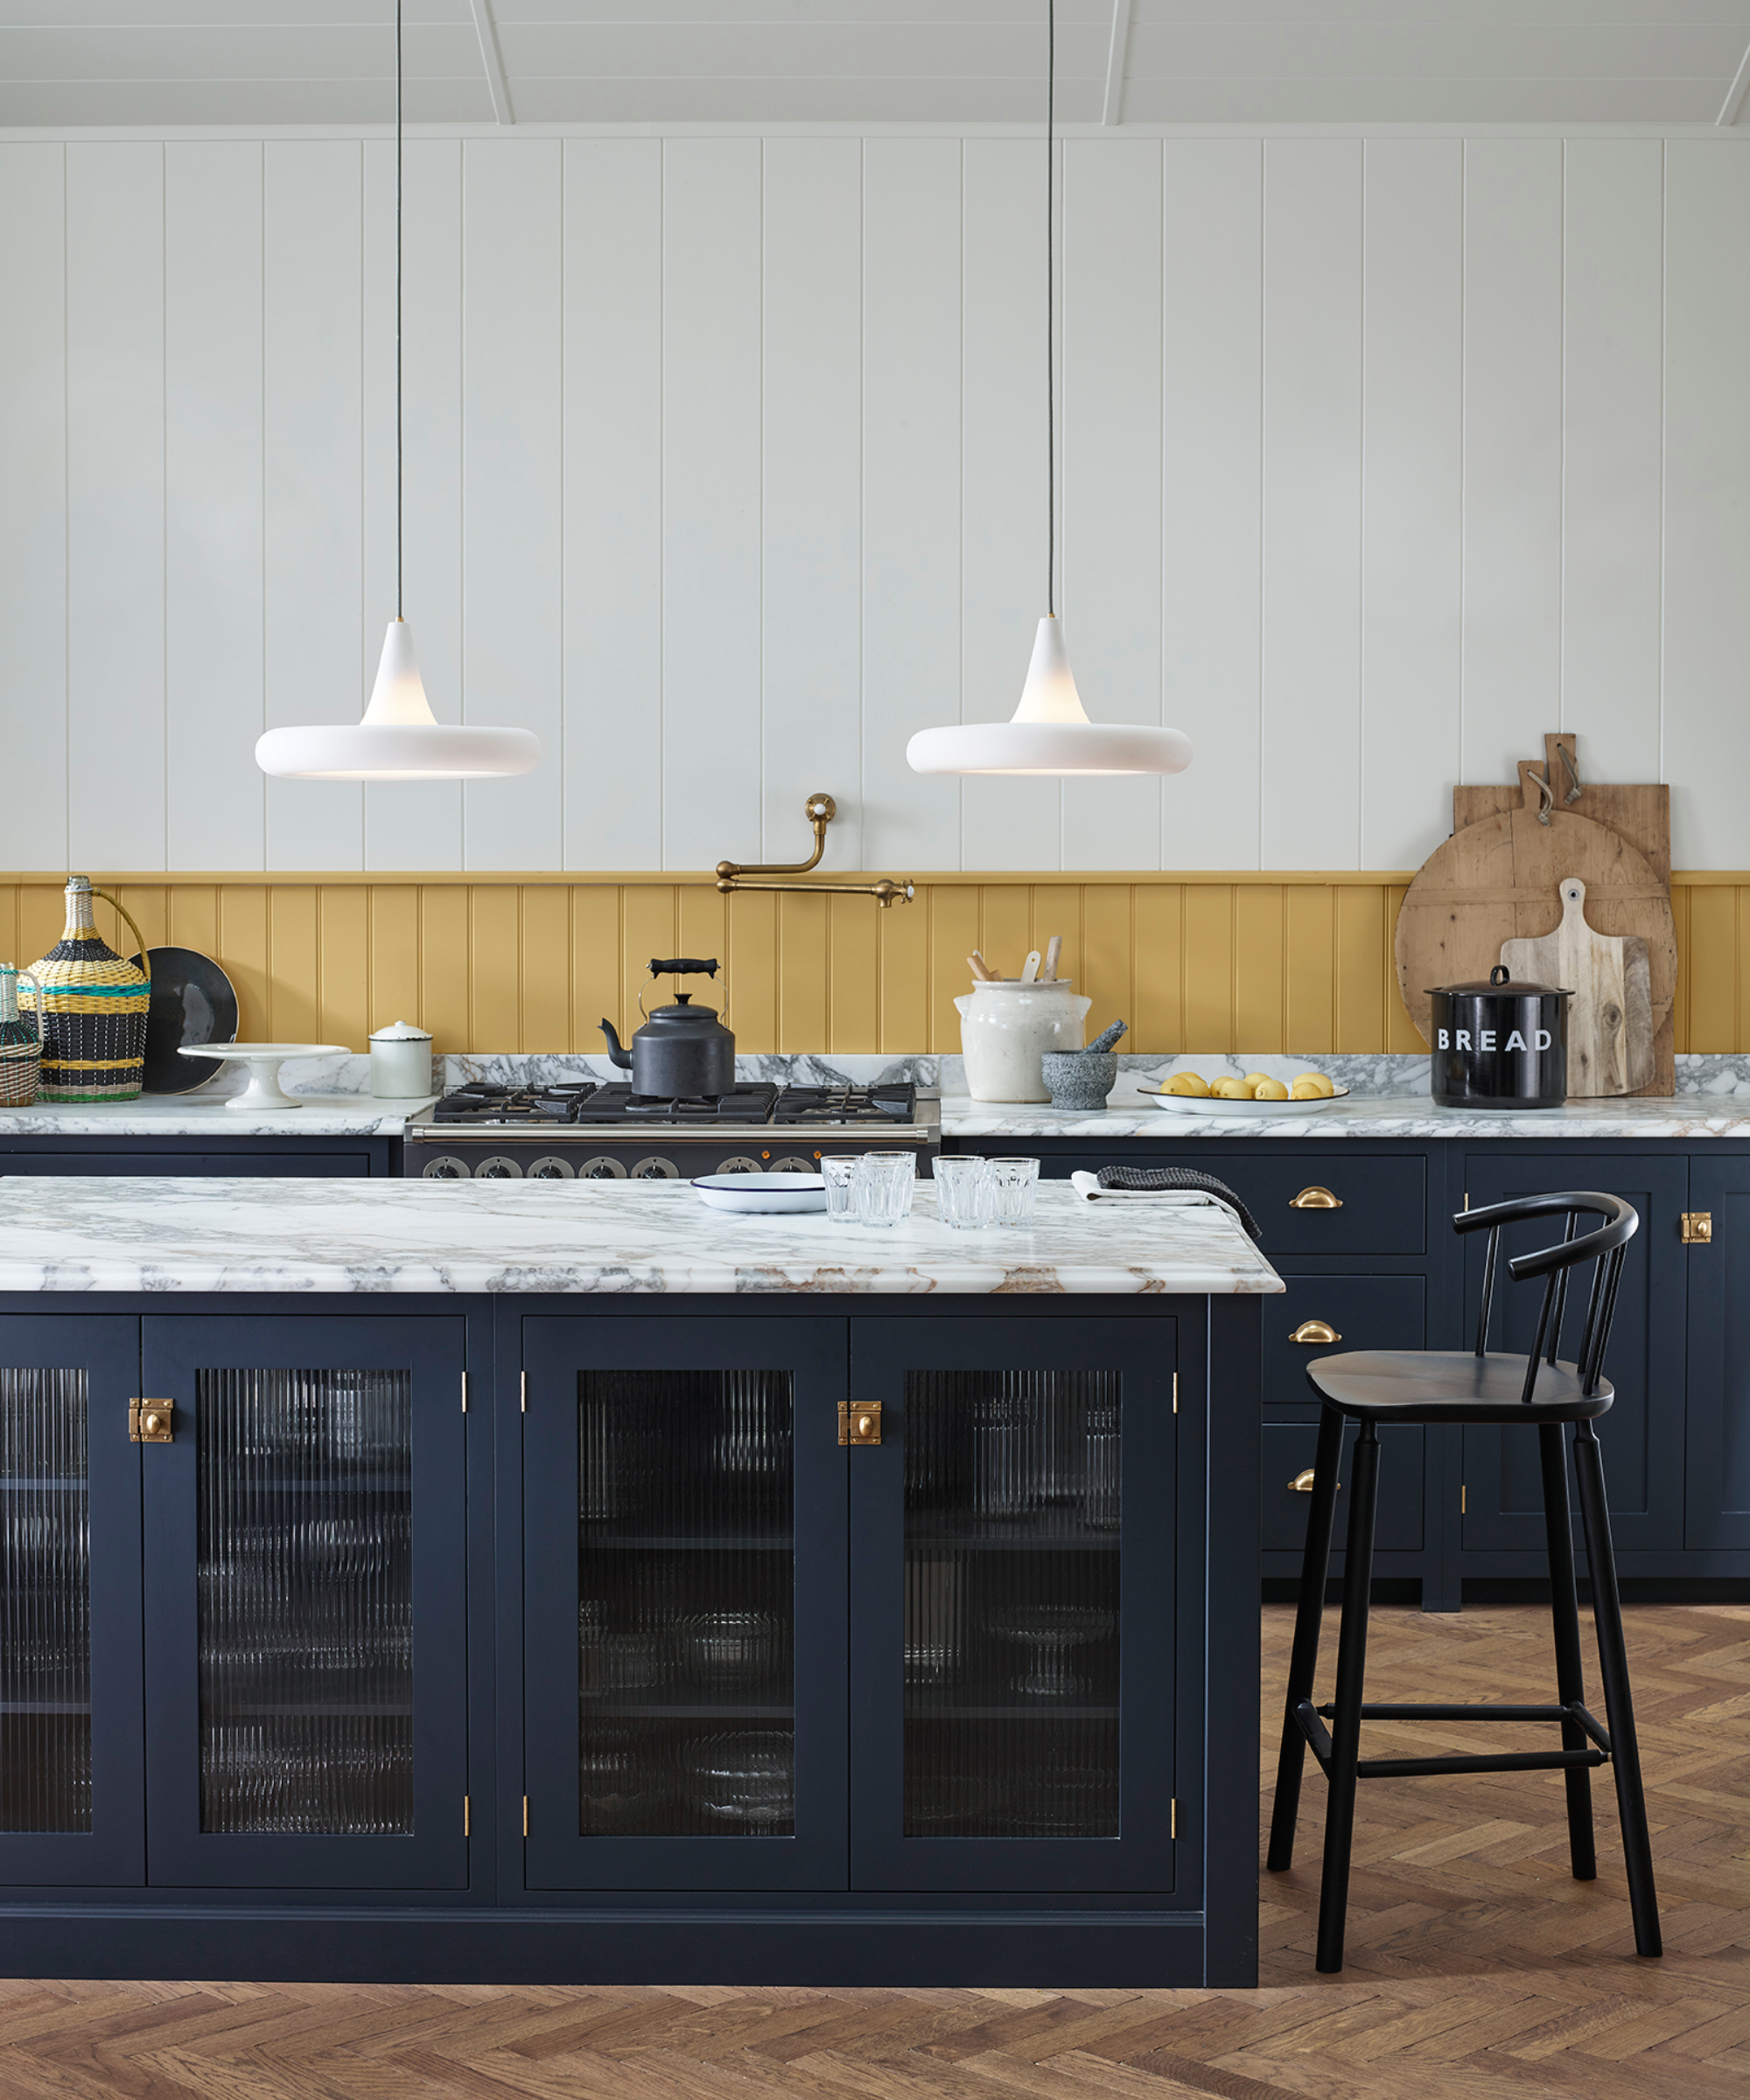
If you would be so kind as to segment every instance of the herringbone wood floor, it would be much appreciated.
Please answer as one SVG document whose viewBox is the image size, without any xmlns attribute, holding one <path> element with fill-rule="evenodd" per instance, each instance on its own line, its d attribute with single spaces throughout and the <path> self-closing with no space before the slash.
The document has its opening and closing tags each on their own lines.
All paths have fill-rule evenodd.
<svg viewBox="0 0 1750 2100">
<path fill-rule="evenodd" d="M 840 2100 L 1171 2099 L 1189 2094 L 1262 2100 L 1518 2100 L 1570 2092 L 1595 2100 L 1684 2100 L 1750 2093 L 1750 1607 L 1631 1608 L 1628 1635 L 1651 1799 L 1667 1956 L 1644 1964 L 1633 1956 L 1609 1784 L 1598 1785 L 1600 1878 L 1583 1886 L 1567 1874 L 1561 1782 L 1556 1774 L 1374 1782 L 1362 1792 L 1348 1971 L 1320 1979 L 1311 1967 L 1320 1785 L 1308 1785 L 1300 1866 L 1263 1886 L 1264 1989 L 1256 1992 L 825 1991 L 684 1988 L 635 1990 L 0 1983 L 0 2096 L 126 2095 L 130 2100 L 750 2100 L 752 2094 L 830 2095 Z M 1376 1612 L 1368 1689 L 1380 1698 L 1551 1698 L 1545 1614 L 1516 1607 L 1436 1617 Z M 1291 1614 L 1265 1611 L 1265 1758 L 1270 1763 Z M 1374 1732 L 1375 1744 L 1448 1741 L 1456 1730 L 1432 1725 Z"/>
</svg>

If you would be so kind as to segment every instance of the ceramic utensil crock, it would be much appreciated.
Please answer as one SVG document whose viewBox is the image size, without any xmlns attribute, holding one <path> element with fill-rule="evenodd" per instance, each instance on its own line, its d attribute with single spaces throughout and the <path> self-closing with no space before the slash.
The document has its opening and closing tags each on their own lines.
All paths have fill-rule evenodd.
<svg viewBox="0 0 1750 2100">
<path fill-rule="evenodd" d="M 1042 1074 L 1042 1057 L 1046 1052 L 1075 1053 L 1082 1048 L 1083 1023 L 1092 1000 L 1074 993 L 1071 978 L 977 982 L 971 992 L 956 998 L 968 1089 L 974 1100 L 1003 1102 L 1044 1102 L 1051 1098 Z"/>
</svg>

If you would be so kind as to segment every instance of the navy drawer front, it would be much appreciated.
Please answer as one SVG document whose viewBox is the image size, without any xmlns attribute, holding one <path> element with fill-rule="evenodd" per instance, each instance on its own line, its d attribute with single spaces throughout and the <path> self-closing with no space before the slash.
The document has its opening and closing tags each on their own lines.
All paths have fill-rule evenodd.
<svg viewBox="0 0 1750 2100">
<path fill-rule="evenodd" d="M 1266 1423 L 1263 1429 L 1262 1542 L 1264 1551 L 1300 1553 L 1304 1549 L 1310 1494 L 1289 1485 L 1313 1465 L 1318 1433 L 1317 1422 Z M 1381 1552 L 1418 1552 L 1423 1548 L 1424 1433 L 1421 1424 L 1389 1424 L 1382 1428 L 1376 1549 Z M 1348 1527 L 1348 1491 L 1355 1430 L 1349 1424 L 1345 1436 L 1334 1540 L 1340 1558 Z"/>
<path fill-rule="evenodd" d="M 1319 1404 L 1306 1377 L 1306 1364 L 1326 1354 L 1363 1349 L 1420 1350 L 1427 1346 L 1426 1281 L 1420 1275 L 1375 1275 L 1344 1273 L 1285 1277 L 1286 1293 L 1266 1302 L 1264 1318 L 1263 1396 L 1266 1409 L 1290 1404 Z M 1305 1324 L 1317 1320 L 1335 1330 L 1339 1340 L 1298 1342 L 1292 1338 Z"/>
<path fill-rule="evenodd" d="M 1269 1255 L 1422 1255 L 1426 1250 L 1427 1165 L 1422 1155 L 1365 1156 L 1356 1151 L 1266 1156 L 1255 1150 L 1217 1152 L 1209 1146 L 1175 1152 L 1143 1140 L 1096 1152 L 1044 1157 L 1040 1172 L 1049 1179 L 1114 1165 L 1184 1167 L 1210 1175 L 1230 1186 L 1253 1213 L 1263 1234 L 1262 1247 Z M 1292 1199 L 1314 1187 L 1336 1198 L 1336 1207 L 1296 1208 Z M 1027 1141 L 1017 1138 L 1000 1148 L 1020 1155 L 1029 1150 Z M 972 1149 L 989 1154 L 998 1149 L 995 1142 L 981 1140 Z"/>
<path fill-rule="evenodd" d="M 1264 1250 L 1271 1255 L 1421 1254 L 1426 1250 L 1426 1166 L 1421 1156 L 1363 1157 L 1354 1152 L 1306 1153 L 1290 1158 L 1229 1158 L 1228 1172 L 1221 1172 L 1254 1212 L 1262 1230 Z M 1293 1199 L 1309 1190 L 1322 1190 L 1337 1200 L 1338 1208 L 1297 1208 Z"/>
</svg>

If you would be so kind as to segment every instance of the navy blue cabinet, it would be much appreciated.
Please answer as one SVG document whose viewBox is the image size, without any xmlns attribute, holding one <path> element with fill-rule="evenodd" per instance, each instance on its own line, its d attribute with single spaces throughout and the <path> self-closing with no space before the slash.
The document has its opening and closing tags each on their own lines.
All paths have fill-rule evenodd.
<svg viewBox="0 0 1750 2100">
<path fill-rule="evenodd" d="M 1256 1980 L 1255 1799 L 1257 1300 L 1146 1299 L 980 1305 L 710 1299 L 627 1313 L 550 1298 L 459 1308 L 438 1298 L 304 1312 L 262 1299 L 0 1314 L 0 1952 L 9 1972 L 660 1979 L 707 1973 L 752 1979 L 1242 1984 Z"/>
<path fill-rule="evenodd" d="M 949 1150 L 1036 1152 L 1047 1177 L 1115 1164 L 1186 1166 L 1228 1182 L 1253 1212 L 1287 1293 L 1263 1306 L 1263 1576 L 1284 1593 L 1298 1574 L 1306 1502 L 1289 1484 L 1310 1465 L 1316 1408 L 1304 1382 L 1304 1362 L 1323 1348 L 1466 1348 L 1472 1340 L 1483 1244 L 1452 1233 L 1452 1214 L 1521 1194 L 1602 1187 L 1634 1203 L 1642 1222 L 1625 1267 L 1608 1367 L 1617 1399 L 1600 1427 L 1619 1569 L 1628 1582 L 1750 1581 L 1750 1143 L 1740 1140 L 1342 1140 L 1208 1139 L 1186 1145 L 1131 1138 L 1096 1151 L 1086 1138 L 948 1139 Z M 1458 1609 L 1465 1580 L 1539 1580 L 1544 1567 L 1536 1443 L 1497 1430 L 1458 1433 L 1434 1426 L 1383 1448 L 1376 1578 L 1419 1582 L 1424 1609 Z M 1493 1335 L 1498 1348 L 1528 1347 L 1539 1292 L 1501 1284 Z M 1712 1238 L 1684 1238 L 1685 1213 L 1712 1214 Z M 1583 1298 L 1570 1303 L 1564 1348 L 1571 1348 L 1584 1311 Z"/>
<path fill-rule="evenodd" d="M 681 1317 L 654 1319 L 534 1318 L 523 1320 L 523 1620 L 527 1885 L 536 1889 L 843 1889 L 847 1886 L 846 1698 L 848 1632 L 846 1481 L 837 1404 L 846 1395 L 846 1326 L 842 1320 Z"/>
<path fill-rule="evenodd" d="M 122 1886 L 141 1883 L 145 1872 L 138 1446 L 130 1440 L 130 1402 L 138 1395 L 138 1322 L 130 1317 L 0 1316 L 0 1883 Z"/>
<path fill-rule="evenodd" d="M 463 1319 L 349 1313 L 327 1317 L 150 1317 L 142 1322 L 143 1395 L 169 1416 L 170 1440 L 137 1446 L 143 1488 L 149 1881 L 171 1887 L 457 1889 L 467 1884 Z"/>
<path fill-rule="evenodd" d="M 1688 1371 L 1686 1546 L 1692 1550 L 1750 1552 L 1750 1158 L 1706 1155 L 1691 1162 L 1690 1207 L 1708 1220 L 1709 1240 L 1692 1242 L 1688 1250 Z"/>
<path fill-rule="evenodd" d="M 1176 1320 L 1132 1318 L 1022 1323 L 980 1312 L 951 1321 L 899 1318 L 852 1323 L 852 1410 L 879 1408 L 879 1445 L 851 1447 L 851 1874 L 860 1889 L 1172 1891 L 1176 1684 Z"/>
<path fill-rule="evenodd" d="M 352 1178 L 389 1175 L 399 1172 L 402 1138 L 385 1136 L 344 1137 L 295 1134 L 258 1136 L 226 1130 L 221 1113 L 209 1133 L 152 1137 L 20 1134 L 18 1130 L 0 1130 L 0 1175 Z"/>
</svg>

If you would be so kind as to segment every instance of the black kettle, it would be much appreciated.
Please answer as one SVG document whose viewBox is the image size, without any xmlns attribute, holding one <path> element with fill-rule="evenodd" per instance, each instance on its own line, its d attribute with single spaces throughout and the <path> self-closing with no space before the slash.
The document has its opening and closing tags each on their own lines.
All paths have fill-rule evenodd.
<svg viewBox="0 0 1750 2100">
<path fill-rule="evenodd" d="M 629 1047 L 622 1046 L 612 1024 L 605 1018 L 600 1023 L 613 1064 L 632 1073 L 634 1095 L 662 1098 L 713 1096 L 729 1094 L 734 1088 L 734 1037 L 712 1008 L 691 1004 L 691 994 L 677 991 L 675 1004 L 656 1008 L 633 1037 Z M 717 959 L 652 959 L 648 966 L 653 978 L 661 974 L 704 974 L 714 978 L 719 967 Z"/>
</svg>

